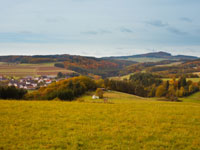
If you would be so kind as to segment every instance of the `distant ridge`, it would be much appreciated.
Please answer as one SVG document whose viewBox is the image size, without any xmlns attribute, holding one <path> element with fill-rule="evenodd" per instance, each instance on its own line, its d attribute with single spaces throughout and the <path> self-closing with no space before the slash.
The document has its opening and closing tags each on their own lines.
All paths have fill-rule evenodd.
<svg viewBox="0 0 200 150">
<path fill-rule="evenodd" d="M 142 58 L 145 59 L 145 58 L 156 59 L 154 60 L 158 59 L 161 60 L 159 59 L 166 60 L 192 60 L 197 59 L 199 58 L 195 56 L 181 55 L 177 55 L 173 56 L 172 54 L 165 52 L 162 51 L 158 52 L 154 52 L 143 54 L 134 55 L 126 56 L 119 56 L 103 57 L 106 59 L 118 59 L 127 60 L 125 59 L 129 60 L 138 61 L 136 60 L 140 58 L 141 60 Z"/>
</svg>

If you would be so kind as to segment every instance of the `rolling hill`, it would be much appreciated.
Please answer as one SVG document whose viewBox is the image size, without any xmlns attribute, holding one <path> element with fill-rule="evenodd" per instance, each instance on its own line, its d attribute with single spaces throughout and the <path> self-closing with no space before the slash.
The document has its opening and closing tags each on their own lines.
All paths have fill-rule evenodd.
<svg viewBox="0 0 200 150">
<path fill-rule="evenodd" d="M 12 66 L 17 64 L 19 66 L 26 64 L 27 65 L 35 65 L 39 66 L 45 64 L 55 64 L 55 67 L 61 66 L 62 70 L 68 70 L 74 71 L 80 74 L 84 75 L 97 76 L 105 78 L 107 77 L 114 76 L 118 75 L 120 70 L 121 70 L 125 67 L 135 63 L 136 62 L 124 60 L 107 59 L 91 57 L 82 56 L 74 55 L 69 55 L 65 54 L 63 55 L 45 55 L 25 56 L 21 55 L 17 56 L 0 56 L 0 65 L 0 69 L 1 67 L 5 68 L 5 64 L 7 64 L 8 68 L 7 69 L 8 71 L 10 67 L 10 63 Z M 1 71 L 3 73 L 0 75 L 6 75 L 8 74 L 4 74 L 5 70 L 5 69 Z M 29 71 L 31 76 L 32 75 L 36 73 L 35 72 Z M 13 75 L 18 75 L 16 74 L 12 72 Z M 24 73 L 27 70 L 23 70 Z M 59 69 L 58 67 L 57 70 Z M 61 71 L 64 72 L 66 71 Z"/>
<path fill-rule="evenodd" d="M 25 56 L 21 55 L 17 56 L 0 56 L 0 62 L 1 62 L 8 63 L 8 67 L 10 63 L 15 64 L 35 64 L 40 65 L 48 63 L 55 64 L 55 67 L 61 67 L 63 71 L 70 70 L 78 73 L 83 75 L 96 76 L 97 78 L 101 77 L 103 78 L 122 75 L 126 75 L 133 72 L 138 71 L 146 71 L 155 72 L 162 71 L 161 74 L 166 74 L 166 71 L 170 71 L 170 74 L 179 73 L 179 74 L 186 73 L 190 73 L 199 72 L 199 61 L 198 57 L 192 56 L 178 55 L 174 56 L 169 53 L 163 52 L 154 52 L 156 53 L 151 53 L 136 55 L 128 56 L 110 57 L 106 57 L 100 58 L 66 54 L 60 55 L 45 55 Z M 30 72 L 30 75 L 35 74 L 35 73 Z M 0 63 L 0 68 L 2 64 Z M 25 70 L 22 71 L 26 72 Z M 2 72 L 3 73 L 4 69 Z M 3 75 L 5 74 L 0 74 Z"/>
<path fill-rule="evenodd" d="M 166 60 L 174 60 L 178 61 L 183 60 L 191 60 L 198 59 L 198 57 L 193 56 L 181 55 L 177 55 L 173 56 L 172 54 L 160 51 L 161 52 L 156 52 L 144 54 L 134 55 L 129 56 L 125 56 L 109 57 L 105 57 L 105 59 L 111 59 L 126 60 L 140 62 L 156 62 Z"/>
</svg>

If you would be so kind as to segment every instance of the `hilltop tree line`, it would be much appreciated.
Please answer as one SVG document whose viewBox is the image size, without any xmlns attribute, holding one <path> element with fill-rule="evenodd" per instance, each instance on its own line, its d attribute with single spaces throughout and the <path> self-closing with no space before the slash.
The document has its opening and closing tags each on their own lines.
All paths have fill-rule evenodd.
<svg viewBox="0 0 200 150">
<path fill-rule="evenodd" d="M 200 90 L 200 82 L 198 83 L 193 82 L 191 81 L 187 81 L 185 77 L 182 77 L 177 80 L 175 78 L 170 81 L 166 81 L 162 83 L 162 84 L 158 86 L 155 94 L 156 97 L 162 97 L 164 96 L 169 98 L 170 97 L 181 97 L 188 96 Z"/>
<path fill-rule="evenodd" d="M 178 80 L 174 78 L 173 80 L 169 81 L 163 81 L 158 77 L 160 76 L 153 75 L 149 73 L 137 73 L 135 74 L 130 76 L 129 80 L 124 80 L 122 81 L 109 79 L 105 80 L 105 84 L 106 88 L 113 90 L 119 91 L 144 97 L 165 97 L 168 99 L 172 100 L 176 99 L 180 97 L 188 96 L 200 90 L 200 82 L 196 83 L 191 81 L 186 81 L 186 77 L 182 77 L 178 79 Z"/>
<path fill-rule="evenodd" d="M 122 92 L 136 95 L 144 97 L 153 97 L 154 89 L 162 83 L 162 79 L 161 81 L 157 76 L 147 73 L 136 73 L 138 74 L 131 75 L 129 80 L 125 80 L 121 81 L 120 80 L 116 80 L 110 79 L 112 80 L 106 79 L 105 82 L 105 87 L 109 89 L 118 91 Z"/>
</svg>

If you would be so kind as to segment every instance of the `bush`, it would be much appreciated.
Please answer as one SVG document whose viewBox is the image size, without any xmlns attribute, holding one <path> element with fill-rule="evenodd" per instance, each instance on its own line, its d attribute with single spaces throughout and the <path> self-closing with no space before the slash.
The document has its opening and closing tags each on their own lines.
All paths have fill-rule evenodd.
<svg viewBox="0 0 200 150">
<path fill-rule="evenodd" d="M 65 68 L 64 64 L 62 63 L 55 63 L 54 66 L 57 67 L 61 68 Z"/>
<path fill-rule="evenodd" d="M 62 100 L 73 100 L 74 96 L 73 91 L 69 89 L 66 90 L 62 91 L 59 91 L 58 94 L 58 98 Z"/>
<path fill-rule="evenodd" d="M 100 99 L 104 98 L 103 97 L 104 92 L 103 91 L 101 88 L 98 88 L 95 93 L 96 96 L 99 96 Z"/>
</svg>

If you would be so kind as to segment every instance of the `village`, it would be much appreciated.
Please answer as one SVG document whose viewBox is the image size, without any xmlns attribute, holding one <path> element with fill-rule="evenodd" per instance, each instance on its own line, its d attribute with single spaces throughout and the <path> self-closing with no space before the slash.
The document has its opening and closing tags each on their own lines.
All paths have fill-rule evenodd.
<svg viewBox="0 0 200 150">
<path fill-rule="evenodd" d="M 62 79 L 67 79 L 74 76 L 73 74 L 71 75 L 67 75 L 60 77 L 59 77 L 55 75 L 49 75 L 36 77 L 30 76 L 28 76 L 17 79 L 10 77 L 8 77 L 0 75 L 0 85 L 9 86 L 15 86 L 16 88 L 20 88 L 28 90 L 32 90 L 39 89 L 41 87 L 45 87 L 52 83 L 52 82 L 56 82 Z"/>
</svg>

